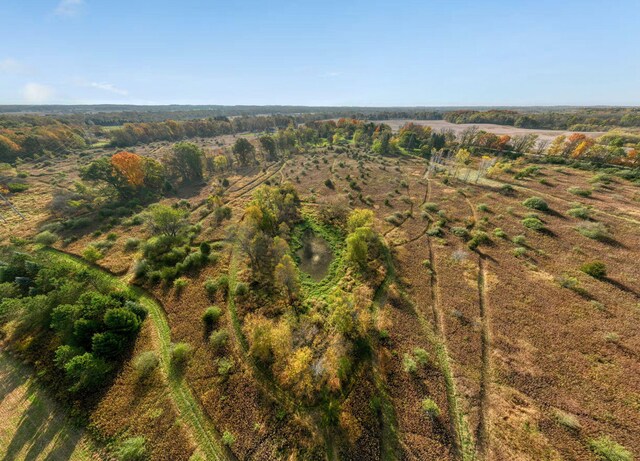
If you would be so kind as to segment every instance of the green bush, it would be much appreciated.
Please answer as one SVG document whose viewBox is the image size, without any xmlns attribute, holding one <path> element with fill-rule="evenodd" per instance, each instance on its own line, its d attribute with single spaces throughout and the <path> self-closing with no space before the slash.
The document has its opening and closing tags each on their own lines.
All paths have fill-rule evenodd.
<svg viewBox="0 0 640 461">
<path fill-rule="evenodd" d="M 128 238 L 125 243 L 124 247 L 125 251 L 132 251 L 137 250 L 140 244 L 140 240 L 137 238 Z"/>
<path fill-rule="evenodd" d="M 228 278 L 226 275 L 222 275 L 215 279 L 208 278 L 204 284 L 204 287 L 209 297 L 213 298 L 217 292 L 221 292 L 226 296 L 228 292 Z"/>
<path fill-rule="evenodd" d="M 224 329 L 219 329 L 221 330 L 216 330 L 211 333 L 209 337 L 209 342 L 214 351 L 220 350 L 226 345 L 228 338 L 228 332 Z"/>
<path fill-rule="evenodd" d="M 567 213 L 568 214 L 573 217 L 581 219 L 587 220 L 591 218 L 591 211 L 590 207 L 579 205 L 577 205 L 568 210 Z"/>
<path fill-rule="evenodd" d="M 64 366 L 67 378 L 72 385 L 69 389 L 70 392 L 89 391 L 95 390 L 103 385 L 106 377 L 110 370 L 110 367 L 103 359 L 96 357 L 91 353 L 80 354 L 70 359 Z"/>
<path fill-rule="evenodd" d="M 589 222 L 587 223 L 582 223 L 577 226 L 576 230 L 582 235 L 589 238 L 602 241 L 603 240 L 607 240 L 610 236 L 609 232 L 604 224 L 597 222 Z"/>
<path fill-rule="evenodd" d="M 220 307 L 214 305 L 207 308 L 204 313 L 202 318 L 204 323 L 207 328 L 212 328 L 218 321 L 222 314 Z"/>
<path fill-rule="evenodd" d="M 481 203 L 477 205 L 476 210 L 482 212 L 488 212 L 489 210 L 489 209 L 488 205 L 484 203 Z"/>
<path fill-rule="evenodd" d="M 608 184 L 612 182 L 612 180 L 611 176 L 605 173 L 598 173 L 589 179 L 590 184 L 591 183 L 597 183 Z"/>
<path fill-rule="evenodd" d="M 405 353 L 403 357 L 403 368 L 405 372 L 412 374 L 416 373 L 418 368 L 416 362 L 411 355 Z"/>
<path fill-rule="evenodd" d="M 633 454 L 623 446 L 610 439 L 608 436 L 601 436 L 600 438 L 589 440 L 589 447 L 602 461 L 633 461 Z"/>
<path fill-rule="evenodd" d="M 548 211 L 549 207 L 546 201 L 539 197 L 535 196 L 529 198 L 522 202 L 522 205 L 528 208 L 540 211 Z"/>
<path fill-rule="evenodd" d="M 452 234 L 456 236 L 461 238 L 466 241 L 470 238 L 470 234 L 466 227 L 452 227 L 451 230 Z"/>
<path fill-rule="evenodd" d="M 430 358 L 428 353 L 425 349 L 421 348 L 415 348 L 413 352 L 414 357 L 416 362 L 421 366 L 424 367 L 428 365 L 430 361 Z"/>
<path fill-rule="evenodd" d="M 235 295 L 240 297 L 245 296 L 248 292 L 248 287 L 246 283 L 242 282 L 238 282 L 235 289 Z"/>
<path fill-rule="evenodd" d="M 143 436 L 129 438 L 123 441 L 117 451 L 117 457 L 119 461 L 141 461 L 147 458 L 146 440 Z"/>
<path fill-rule="evenodd" d="M 499 190 L 500 194 L 510 196 L 508 195 L 512 195 L 515 191 L 515 190 L 512 185 L 507 184 L 502 185 Z"/>
<path fill-rule="evenodd" d="M 593 262 L 585 263 L 580 268 L 581 271 L 597 279 L 601 279 L 605 278 L 607 274 L 606 265 L 598 260 Z"/>
<path fill-rule="evenodd" d="M 512 238 L 512 242 L 517 245 L 525 245 L 526 241 L 526 237 L 523 235 L 517 235 Z"/>
<path fill-rule="evenodd" d="M 588 189 L 577 187 L 571 187 L 567 190 L 572 194 L 583 197 L 590 197 L 592 194 L 592 189 Z"/>
<path fill-rule="evenodd" d="M 223 444 L 230 447 L 231 446 L 235 443 L 235 439 L 234 435 L 230 432 L 225 430 L 222 436 L 222 440 Z"/>
<path fill-rule="evenodd" d="M 90 262 L 94 263 L 103 257 L 103 254 L 93 245 L 88 245 L 84 250 L 82 254 L 83 258 Z"/>
<path fill-rule="evenodd" d="M 573 415 L 569 413 L 559 410 L 555 410 L 553 414 L 555 420 L 561 425 L 567 428 L 575 431 L 580 430 L 581 426 L 577 418 Z"/>
<path fill-rule="evenodd" d="M 96 356 L 110 359 L 118 356 L 125 347 L 126 341 L 124 337 L 116 333 L 109 331 L 105 332 L 93 334 L 92 341 L 92 351 Z"/>
<path fill-rule="evenodd" d="M 188 286 L 190 282 L 188 278 L 183 277 L 182 277 L 175 279 L 173 282 L 173 286 L 175 289 L 177 294 L 179 294 Z"/>
<path fill-rule="evenodd" d="M 133 365 L 136 372 L 139 378 L 144 379 L 148 378 L 159 365 L 160 363 L 159 359 L 157 355 L 154 351 L 147 351 L 139 354 L 134 361 Z"/>
<path fill-rule="evenodd" d="M 513 251 L 514 256 L 519 257 L 526 255 L 527 249 L 524 247 L 516 247 Z"/>
<path fill-rule="evenodd" d="M 524 227 L 537 231 L 541 231 L 545 229 L 544 223 L 538 218 L 536 217 L 527 217 L 522 220 L 522 223 Z"/>
<path fill-rule="evenodd" d="M 120 334 L 126 337 L 132 337 L 139 331 L 141 324 L 140 318 L 133 312 L 129 309 L 123 308 L 112 308 L 107 310 L 104 316 L 104 323 L 109 331 Z"/>
<path fill-rule="evenodd" d="M 508 237 L 506 233 L 500 228 L 495 228 L 493 232 L 494 236 L 500 238 L 506 239 Z"/>
<path fill-rule="evenodd" d="M 475 231 L 472 233 L 472 237 L 467 246 L 474 251 L 478 246 L 491 242 L 491 240 L 489 236 L 486 232 L 482 231 Z"/>
<path fill-rule="evenodd" d="M 46 246 L 50 246 L 59 240 L 59 236 L 54 233 L 49 231 L 43 231 L 36 235 L 34 241 L 39 244 Z"/>
<path fill-rule="evenodd" d="M 187 343 L 178 343 L 172 345 L 171 352 L 171 362 L 174 367 L 179 368 L 183 368 L 188 362 L 192 354 L 192 347 Z"/>
<path fill-rule="evenodd" d="M 440 414 L 440 410 L 436 402 L 429 398 L 424 398 L 421 403 L 421 407 L 424 412 L 431 418 L 437 418 Z"/>
<path fill-rule="evenodd" d="M 233 359 L 224 357 L 217 360 L 218 367 L 218 374 L 224 379 L 226 379 L 233 369 L 234 365 Z"/>
<path fill-rule="evenodd" d="M 432 212 L 434 213 L 439 211 L 439 207 L 437 203 L 431 202 L 427 202 L 422 205 L 422 209 L 425 211 Z"/>
<path fill-rule="evenodd" d="M 7 184 L 7 189 L 12 193 L 16 193 L 25 191 L 29 189 L 29 185 L 25 183 L 11 182 Z"/>
</svg>

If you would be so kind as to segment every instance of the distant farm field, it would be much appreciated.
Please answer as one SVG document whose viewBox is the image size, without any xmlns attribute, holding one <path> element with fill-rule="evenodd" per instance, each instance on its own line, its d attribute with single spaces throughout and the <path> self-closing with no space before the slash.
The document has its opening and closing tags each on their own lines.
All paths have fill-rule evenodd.
<svg viewBox="0 0 640 461">
<path fill-rule="evenodd" d="M 551 141 L 558 136 L 563 135 L 569 135 L 574 133 L 570 131 L 520 128 L 509 126 L 483 123 L 475 124 L 459 124 L 453 123 L 443 120 L 386 120 L 375 122 L 388 124 L 392 129 L 396 130 L 410 122 L 418 125 L 429 126 L 435 130 L 439 130 L 443 129 L 452 130 L 457 135 L 466 129 L 473 127 L 498 135 L 507 135 L 511 136 L 533 134 L 538 135 L 540 140 L 546 140 Z M 604 132 L 584 132 L 583 134 L 592 137 L 597 137 L 606 133 Z"/>
</svg>

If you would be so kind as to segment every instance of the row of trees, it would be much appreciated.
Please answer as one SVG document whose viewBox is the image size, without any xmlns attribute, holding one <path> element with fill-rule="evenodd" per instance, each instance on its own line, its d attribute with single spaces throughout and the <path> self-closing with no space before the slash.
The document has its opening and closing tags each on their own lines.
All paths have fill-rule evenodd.
<svg viewBox="0 0 640 461">
<path fill-rule="evenodd" d="M 89 138 L 87 134 L 80 126 L 69 126 L 59 123 L 49 125 L 0 129 L 0 162 L 13 163 L 18 158 L 28 158 L 45 154 L 59 155 L 77 149 L 82 149 L 88 146 Z"/>
<path fill-rule="evenodd" d="M 616 138 L 611 138 L 608 145 L 598 143 L 596 139 L 587 136 L 581 133 L 575 133 L 568 136 L 562 135 L 555 138 L 550 144 L 546 150 L 546 154 L 552 156 L 576 159 L 586 159 L 601 163 L 615 163 L 636 166 L 640 165 L 640 144 L 633 148 L 626 149 L 622 147 L 622 143 L 618 142 Z"/>
<path fill-rule="evenodd" d="M 489 110 L 485 111 L 471 110 L 460 110 L 443 113 L 443 119 L 453 123 L 489 123 L 526 128 L 536 128 L 579 131 L 601 131 L 616 127 L 640 127 L 640 110 L 636 108 L 583 108 L 561 111 L 551 111 L 525 112 L 510 110 Z"/>
</svg>

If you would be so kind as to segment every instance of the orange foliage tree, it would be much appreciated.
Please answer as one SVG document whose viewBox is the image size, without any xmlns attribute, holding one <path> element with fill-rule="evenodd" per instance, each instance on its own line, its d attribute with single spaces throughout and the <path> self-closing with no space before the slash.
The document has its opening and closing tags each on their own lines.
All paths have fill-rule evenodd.
<svg viewBox="0 0 640 461">
<path fill-rule="evenodd" d="M 111 164 L 118 173 L 124 177 L 129 185 L 135 187 L 139 187 L 143 185 L 145 180 L 144 159 L 139 155 L 129 152 L 123 151 L 116 154 L 111 157 Z"/>
</svg>

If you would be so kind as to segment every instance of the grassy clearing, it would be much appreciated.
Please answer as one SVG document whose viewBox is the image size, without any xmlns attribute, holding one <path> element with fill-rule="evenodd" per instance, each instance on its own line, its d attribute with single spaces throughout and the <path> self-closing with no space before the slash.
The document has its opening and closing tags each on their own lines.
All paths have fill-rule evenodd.
<svg viewBox="0 0 640 461">
<path fill-rule="evenodd" d="M 39 460 L 61 459 L 73 461 L 82 461 L 102 458 L 95 453 L 95 448 L 83 431 L 67 416 L 65 410 L 56 403 L 38 384 L 27 369 L 5 353 L 0 352 L 0 420 L 0 457 L 4 460 L 16 460 L 20 459 Z"/>
</svg>

